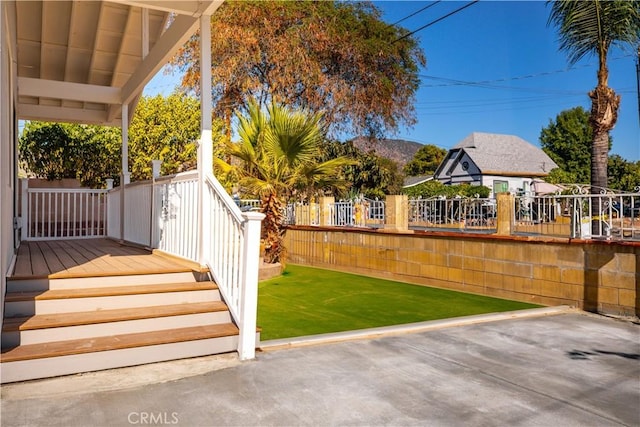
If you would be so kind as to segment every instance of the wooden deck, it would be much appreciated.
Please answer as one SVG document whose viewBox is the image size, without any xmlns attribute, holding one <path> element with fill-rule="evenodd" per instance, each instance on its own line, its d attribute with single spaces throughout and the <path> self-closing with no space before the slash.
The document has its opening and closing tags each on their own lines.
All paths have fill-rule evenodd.
<svg viewBox="0 0 640 427">
<path fill-rule="evenodd" d="M 18 250 L 15 266 L 10 278 L 24 278 L 28 277 L 51 278 L 65 278 L 91 276 L 102 276 L 136 274 L 152 274 L 191 271 L 198 266 L 194 263 L 184 262 L 155 254 L 144 249 L 124 244 L 108 239 L 77 239 L 73 240 L 37 241 L 22 242 Z"/>
</svg>

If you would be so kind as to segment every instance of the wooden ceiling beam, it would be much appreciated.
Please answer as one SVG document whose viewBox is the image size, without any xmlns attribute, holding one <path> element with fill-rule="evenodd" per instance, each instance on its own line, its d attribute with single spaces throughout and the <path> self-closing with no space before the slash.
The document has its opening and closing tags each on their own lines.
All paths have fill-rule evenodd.
<svg viewBox="0 0 640 427">
<path fill-rule="evenodd" d="M 18 116 L 23 120 L 51 121 L 56 122 L 82 123 L 91 124 L 98 124 L 102 125 L 106 124 L 106 111 L 70 108 L 29 104 L 18 104 L 17 109 Z"/>
<path fill-rule="evenodd" d="M 20 96 L 26 96 L 67 100 L 96 103 L 113 104 L 120 104 L 121 96 L 120 88 L 67 82 L 38 79 L 22 77 L 18 77 L 18 85 Z"/>
</svg>

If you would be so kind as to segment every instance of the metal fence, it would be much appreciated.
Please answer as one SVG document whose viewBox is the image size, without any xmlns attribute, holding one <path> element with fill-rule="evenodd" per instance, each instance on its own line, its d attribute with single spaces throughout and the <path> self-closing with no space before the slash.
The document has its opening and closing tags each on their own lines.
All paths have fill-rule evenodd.
<svg viewBox="0 0 640 427">
<path fill-rule="evenodd" d="M 514 222 L 516 232 L 549 235 L 587 239 L 591 238 L 617 240 L 640 240 L 640 188 L 634 193 L 617 193 L 610 190 L 604 190 L 595 194 L 589 193 L 589 186 L 573 186 L 566 194 L 559 194 L 540 196 L 523 195 L 515 197 Z"/>
<path fill-rule="evenodd" d="M 375 200 L 360 197 L 353 200 L 335 202 L 329 206 L 330 212 L 330 225 L 335 226 L 377 227 L 383 226 L 385 219 L 385 201 Z"/>
<path fill-rule="evenodd" d="M 640 241 L 640 188 L 634 193 L 621 193 L 605 190 L 597 194 L 589 194 L 590 188 L 583 186 L 564 186 L 571 189 L 563 194 L 546 195 L 524 194 L 515 196 L 512 223 L 512 233 L 519 235 L 536 235 L 591 239 L 602 239 L 626 241 Z M 415 230 L 446 229 L 450 231 L 465 231 L 485 233 L 497 232 L 497 199 L 473 197 L 435 198 L 407 200 L 408 227 Z M 358 198 L 354 200 L 338 201 L 322 208 L 329 210 L 323 214 L 320 205 L 316 203 L 306 204 L 297 203 L 287 205 L 284 215 L 286 225 L 325 225 L 343 227 L 381 227 L 385 225 L 386 207 L 384 201 Z M 324 221 L 320 216 L 325 215 Z"/>
<path fill-rule="evenodd" d="M 236 204 L 243 212 L 248 211 L 259 211 L 261 208 L 261 201 L 258 199 L 241 199 L 237 197 L 232 198 Z"/>
<path fill-rule="evenodd" d="M 325 225 L 332 226 L 367 227 L 383 227 L 385 219 L 385 202 L 380 200 L 375 200 L 363 198 L 353 200 L 341 201 L 328 204 L 325 208 L 328 209 L 327 221 Z M 286 207 L 284 213 L 284 224 L 289 225 L 321 225 L 321 207 L 319 203 L 289 203 Z"/>
<path fill-rule="evenodd" d="M 443 197 L 409 200 L 409 227 L 416 229 L 443 228 L 490 230 L 496 228 L 496 203 L 495 199 L 457 197 L 448 199 Z"/>
</svg>

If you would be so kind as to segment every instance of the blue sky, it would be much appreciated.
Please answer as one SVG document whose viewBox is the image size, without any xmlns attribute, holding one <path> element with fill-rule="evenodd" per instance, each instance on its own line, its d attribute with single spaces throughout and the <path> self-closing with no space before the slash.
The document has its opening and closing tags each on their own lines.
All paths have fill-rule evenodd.
<svg viewBox="0 0 640 427">
<path fill-rule="evenodd" d="M 578 106 L 590 111 L 590 101 L 586 93 L 596 85 L 597 58 L 588 56 L 570 69 L 565 54 L 558 51 L 556 29 L 547 25 L 549 9 L 544 1 L 481 1 L 416 33 L 427 58 L 427 65 L 420 73 L 422 82 L 415 101 L 417 122 L 415 126 L 390 136 L 450 148 L 473 131 L 517 135 L 538 146 L 540 131 L 561 111 Z M 635 58 L 634 50 L 613 48 L 609 55 L 610 75 L 609 84 L 622 98 L 617 126 L 612 130 L 613 144 L 611 152 L 633 161 L 640 161 L 640 135 Z M 442 1 L 398 24 L 412 31 L 463 6 L 469 2 Z M 434 2 L 430 1 L 375 1 L 376 6 L 381 9 L 385 22 L 394 23 Z M 180 78 L 161 73 L 147 85 L 146 94 L 170 93 Z"/>
</svg>

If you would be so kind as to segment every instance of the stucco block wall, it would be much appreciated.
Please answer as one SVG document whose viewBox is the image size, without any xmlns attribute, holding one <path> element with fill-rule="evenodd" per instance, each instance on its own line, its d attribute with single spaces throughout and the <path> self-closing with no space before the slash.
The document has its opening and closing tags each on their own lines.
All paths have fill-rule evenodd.
<svg viewBox="0 0 640 427">
<path fill-rule="evenodd" d="M 350 272 L 395 280 L 547 305 L 565 304 L 602 313 L 631 316 L 638 315 L 638 291 L 640 280 L 640 244 L 619 244 L 607 242 L 570 241 L 566 239 L 535 240 L 531 238 L 490 236 L 453 233 L 387 233 L 383 231 L 357 230 L 344 230 L 310 227 L 292 227 L 287 232 L 285 239 L 288 262 Z"/>
</svg>

